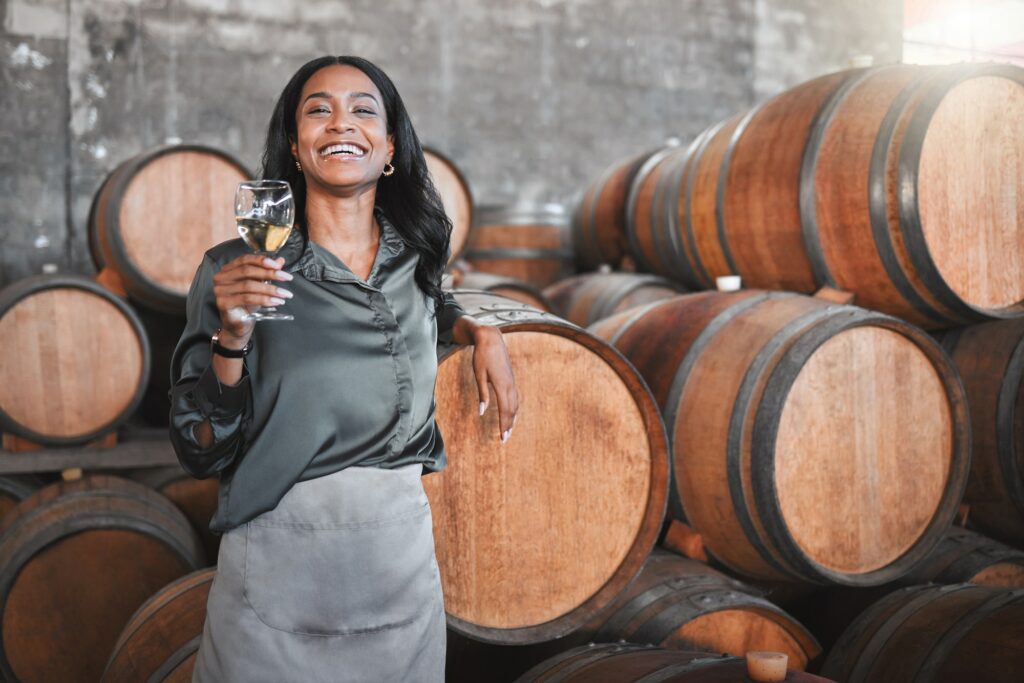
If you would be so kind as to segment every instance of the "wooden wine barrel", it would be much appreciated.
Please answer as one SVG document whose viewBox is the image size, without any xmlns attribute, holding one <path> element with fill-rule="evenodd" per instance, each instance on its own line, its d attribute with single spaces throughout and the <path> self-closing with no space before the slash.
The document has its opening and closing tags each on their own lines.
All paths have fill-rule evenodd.
<svg viewBox="0 0 1024 683">
<path fill-rule="evenodd" d="M 189 286 L 206 250 L 223 241 L 237 237 L 233 203 L 237 184 L 253 176 L 239 161 L 222 151 L 199 145 L 173 145 L 145 152 L 126 160 L 108 176 L 94 198 L 89 219 L 90 245 L 97 268 L 109 268 L 119 276 L 131 297 L 146 306 L 169 313 L 183 314 Z"/>
<path fill-rule="evenodd" d="M 824 286 L 855 292 L 858 305 L 891 313 L 932 329 L 1023 314 L 1024 306 L 1024 228 L 1015 199 L 1024 193 L 1024 69 L 1012 65 L 972 64 L 939 68 L 898 65 L 830 74 L 795 87 L 735 119 L 706 131 L 688 159 L 677 158 L 683 183 L 668 182 L 663 213 L 684 217 L 674 225 L 663 220 L 670 234 L 662 242 L 676 241 L 699 255 L 677 269 L 681 282 L 711 284 L 718 275 L 740 274 L 748 287 L 810 292 Z M 663 274 L 679 264 L 652 260 L 652 272 Z M 717 241 L 706 256 L 697 245 Z"/>
<path fill-rule="evenodd" d="M 705 652 L 689 652 L 625 643 L 613 644 L 591 644 L 569 650 L 542 663 L 516 679 L 516 683 L 658 683 L 662 682 L 683 683 L 720 683 L 748 681 L 746 663 L 743 658 L 724 655 L 710 655 Z M 797 683 L 826 683 L 829 679 L 798 671 L 788 670 L 785 681 Z"/>
<path fill-rule="evenodd" d="M 168 393 L 171 387 L 171 361 L 174 351 L 186 325 L 186 317 L 162 312 L 137 305 L 134 309 L 145 331 L 151 355 L 151 362 L 147 385 L 136 414 L 152 427 L 167 427 L 169 423 L 169 404 Z"/>
<path fill-rule="evenodd" d="M 669 230 L 663 212 L 655 210 L 664 200 L 664 192 L 679 187 L 682 181 L 681 175 L 697 141 L 687 148 L 675 146 L 666 147 L 648 158 L 635 177 L 627 198 L 627 240 L 638 271 L 653 273 L 674 273 L 681 256 L 681 245 L 678 231 Z"/>
<path fill-rule="evenodd" d="M 0 672 L 6 680 L 29 682 L 42 681 L 97 681 L 120 631 L 136 609 L 159 588 L 204 564 L 201 544 L 184 516 L 165 498 L 138 483 L 110 476 L 91 476 L 79 480 L 49 485 L 26 499 L 0 521 L 0 618 L 3 629 L 0 652 Z"/>
<path fill-rule="evenodd" d="M 661 529 L 667 493 L 668 461 L 664 430 L 654 402 L 640 377 L 611 346 L 569 322 L 492 293 L 454 290 L 457 301 L 479 321 L 501 327 L 519 388 L 518 422 L 506 444 L 500 441 L 496 398 L 482 419 L 478 413 L 479 398 L 473 373 L 471 347 L 447 346 L 440 348 L 435 410 L 448 448 L 448 468 L 423 480 L 433 511 L 435 539 L 450 629 L 488 643 L 525 644 L 554 639 L 579 627 L 608 604 L 640 570 Z"/>
<path fill-rule="evenodd" d="M 893 581 L 926 555 L 951 523 L 964 488 L 969 464 L 969 434 L 963 388 L 955 371 L 937 343 L 916 327 L 885 315 L 796 294 L 749 291 L 728 294 L 714 292 L 679 296 L 618 314 L 589 328 L 616 346 L 643 375 L 663 411 L 673 453 L 675 501 L 670 499 L 670 514 L 683 518 L 702 535 L 706 549 L 732 570 L 752 578 L 871 585 Z"/>
<path fill-rule="evenodd" d="M 606 263 L 616 268 L 627 251 L 626 202 L 629 190 L 638 171 L 648 158 L 658 150 L 615 163 L 600 174 L 586 189 L 573 214 L 571 224 L 572 243 L 575 255 L 576 266 L 580 271 L 594 270 Z"/>
<path fill-rule="evenodd" d="M 132 472 L 131 478 L 165 496 L 186 516 L 203 543 L 206 558 L 211 565 L 216 564 L 221 536 L 212 532 L 209 526 L 218 504 L 219 480 L 215 477 L 201 480 L 193 477 L 187 473 L 178 465 L 167 467 L 149 468 Z"/>
<path fill-rule="evenodd" d="M 563 207 L 557 204 L 480 207 L 471 241 L 464 257 L 476 270 L 518 278 L 541 289 L 574 272 L 567 218 Z"/>
<path fill-rule="evenodd" d="M 181 659 L 182 649 L 190 650 L 193 641 L 197 652 L 206 616 L 208 595 L 216 573 L 216 568 L 207 568 L 189 574 L 171 583 L 157 592 L 139 608 L 124 627 L 111 653 L 100 683 L 134 683 L 140 681 L 166 681 L 184 663 Z M 188 665 L 190 677 L 193 661 Z"/>
<path fill-rule="evenodd" d="M 925 681 L 937 683 L 969 681 L 983 681 L 987 683 L 1018 682 L 1024 667 L 1024 640 L 1020 637 L 1024 614 L 1024 589 L 1011 590 L 962 584 L 950 586 L 922 586 L 897 591 L 871 606 L 848 628 L 828 656 L 822 670 L 823 675 L 852 683 L 872 681 Z"/>
<path fill-rule="evenodd" d="M 74 445 L 89 442 L 116 428 L 128 418 L 142 400 L 150 365 L 150 351 L 141 323 L 131 308 L 93 281 L 77 275 L 40 275 L 17 281 L 0 291 L 0 347 L 5 350 L 7 361 L 0 365 L 0 430 L 46 445 Z"/>
<path fill-rule="evenodd" d="M 969 583 L 991 587 L 1014 588 L 1024 588 L 1024 551 L 1017 550 L 981 535 L 958 527 L 954 527 L 947 531 L 940 542 L 927 557 L 900 580 L 904 585 L 930 583 Z"/>
<path fill-rule="evenodd" d="M 7 514 L 21 501 L 32 494 L 44 485 L 44 480 L 34 475 L 22 474 L 0 475 L 0 518 Z"/>
<path fill-rule="evenodd" d="M 790 668 L 802 670 L 822 652 L 815 639 L 802 625 L 772 603 L 756 595 L 756 589 L 735 581 L 703 564 L 668 552 L 656 550 L 648 559 L 640 575 L 597 620 L 600 626 L 590 632 L 595 642 L 629 642 L 662 646 L 675 649 L 724 653 L 740 656 L 749 651 L 773 651 L 788 654 Z"/>
<path fill-rule="evenodd" d="M 615 600 L 608 608 L 579 629 L 557 640 L 528 647 L 511 647 L 483 644 L 449 632 L 446 678 L 450 683 L 473 682 L 494 678 L 494 672 L 500 671 L 503 680 L 510 680 L 560 652 L 592 642 L 630 642 L 682 650 L 732 654 L 738 656 L 752 650 L 778 651 L 788 655 L 790 669 L 803 670 L 820 655 L 821 649 L 814 637 L 795 619 L 761 596 L 758 589 L 730 578 L 702 563 L 657 548 L 648 558 L 641 573 Z"/>
<path fill-rule="evenodd" d="M 975 525 L 996 537 L 1019 544 L 1024 543 L 1024 320 L 988 323 L 950 331 L 943 335 L 942 344 L 957 366 L 966 388 L 972 424 L 972 466 L 964 499 L 970 506 L 970 518 Z"/>
<path fill-rule="evenodd" d="M 488 291 L 520 302 L 546 312 L 552 312 L 553 304 L 539 288 L 515 278 L 476 271 L 465 271 L 460 273 L 453 279 L 451 288 L 470 289 L 482 291 Z"/>
<path fill-rule="evenodd" d="M 931 552 L 905 575 L 890 584 L 868 588 L 832 587 L 797 601 L 786 607 L 819 638 L 827 651 L 867 607 L 901 588 L 931 583 L 946 584 L 967 583 L 996 588 L 1024 588 L 1024 553 L 977 534 L 958 527 L 952 527 Z"/>
<path fill-rule="evenodd" d="M 450 263 L 459 257 L 469 240 L 473 221 L 473 200 L 469 185 L 459 168 L 447 157 L 433 148 L 424 147 L 423 151 L 431 178 L 441 198 L 446 213 L 452 224 Z"/>
<path fill-rule="evenodd" d="M 683 288 L 673 281 L 657 276 L 629 273 L 610 272 L 606 273 L 587 273 L 567 278 L 545 288 L 544 293 L 554 304 L 556 312 L 572 322 L 581 326 L 586 326 L 626 309 L 671 297 L 684 292 Z"/>
<path fill-rule="evenodd" d="M 150 680 L 156 682 L 160 681 L 164 683 L 191 683 L 193 679 L 193 672 L 202 638 L 201 635 L 194 638 L 180 648 L 164 662 L 162 666 L 151 676 Z"/>
</svg>

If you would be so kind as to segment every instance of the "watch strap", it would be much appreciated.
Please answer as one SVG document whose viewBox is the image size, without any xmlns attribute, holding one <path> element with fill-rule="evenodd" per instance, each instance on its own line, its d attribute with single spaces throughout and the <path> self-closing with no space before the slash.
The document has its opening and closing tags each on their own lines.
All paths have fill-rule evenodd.
<svg viewBox="0 0 1024 683">
<path fill-rule="evenodd" d="M 211 346 L 212 352 L 218 355 L 229 358 L 244 358 L 251 351 L 253 344 L 252 338 L 250 338 L 242 349 L 232 349 L 224 346 L 219 343 L 219 337 L 222 330 L 218 330 L 211 338 Z"/>
</svg>

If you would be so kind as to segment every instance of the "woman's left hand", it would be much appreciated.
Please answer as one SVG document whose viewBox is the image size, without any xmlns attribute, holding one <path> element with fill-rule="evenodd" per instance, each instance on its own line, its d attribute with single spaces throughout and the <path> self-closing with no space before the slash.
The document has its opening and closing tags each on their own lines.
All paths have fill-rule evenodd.
<svg viewBox="0 0 1024 683">
<path fill-rule="evenodd" d="M 488 382 L 493 387 L 498 407 L 499 421 L 502 443 L 509 439 L 518 411 L 518 393 L 508 352 L 499 327 L 480 325 L 473 330 L 474 348 L 473 365 L 480 398 L 480 415 L 482 416 L 488 407 L 490 396 Z"/>
</svg>

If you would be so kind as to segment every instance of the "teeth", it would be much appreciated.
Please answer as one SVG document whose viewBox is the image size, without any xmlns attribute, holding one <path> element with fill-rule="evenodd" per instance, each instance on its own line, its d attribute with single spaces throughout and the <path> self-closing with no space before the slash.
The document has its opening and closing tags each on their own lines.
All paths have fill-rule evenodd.
<svg viewBox="0 0 1024 683">
<path fill-rule="evenodd" d="M 329 146 L 320 151 L 321 156 L 326 157 L 335 154 L 349 154 L 355 156 L 361 156 L 365 154 L 364 150 L 353 144 L 347 143 L 343 143 Z"/>
</svg>

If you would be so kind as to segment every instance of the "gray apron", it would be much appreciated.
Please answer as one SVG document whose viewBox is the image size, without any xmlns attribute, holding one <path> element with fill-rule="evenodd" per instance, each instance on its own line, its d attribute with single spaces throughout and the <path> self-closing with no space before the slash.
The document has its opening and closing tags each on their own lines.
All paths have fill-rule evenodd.
<svg viewBox="0 0 1024 683">
<path fill-rule="evenodd" d="M 433 541 L 430 509 L 421 481 L 421 464 L 390 470 L 354 466 L 319 478 L 295 483 L 275 509 L 223 534 L 218 560 L 218 571 L 209 595 L 206 619 L 192 683 L 321 683 L 407 681 L 439 683 L 444 679 L 446 636 L 443 600 Z"/>
</svg>

